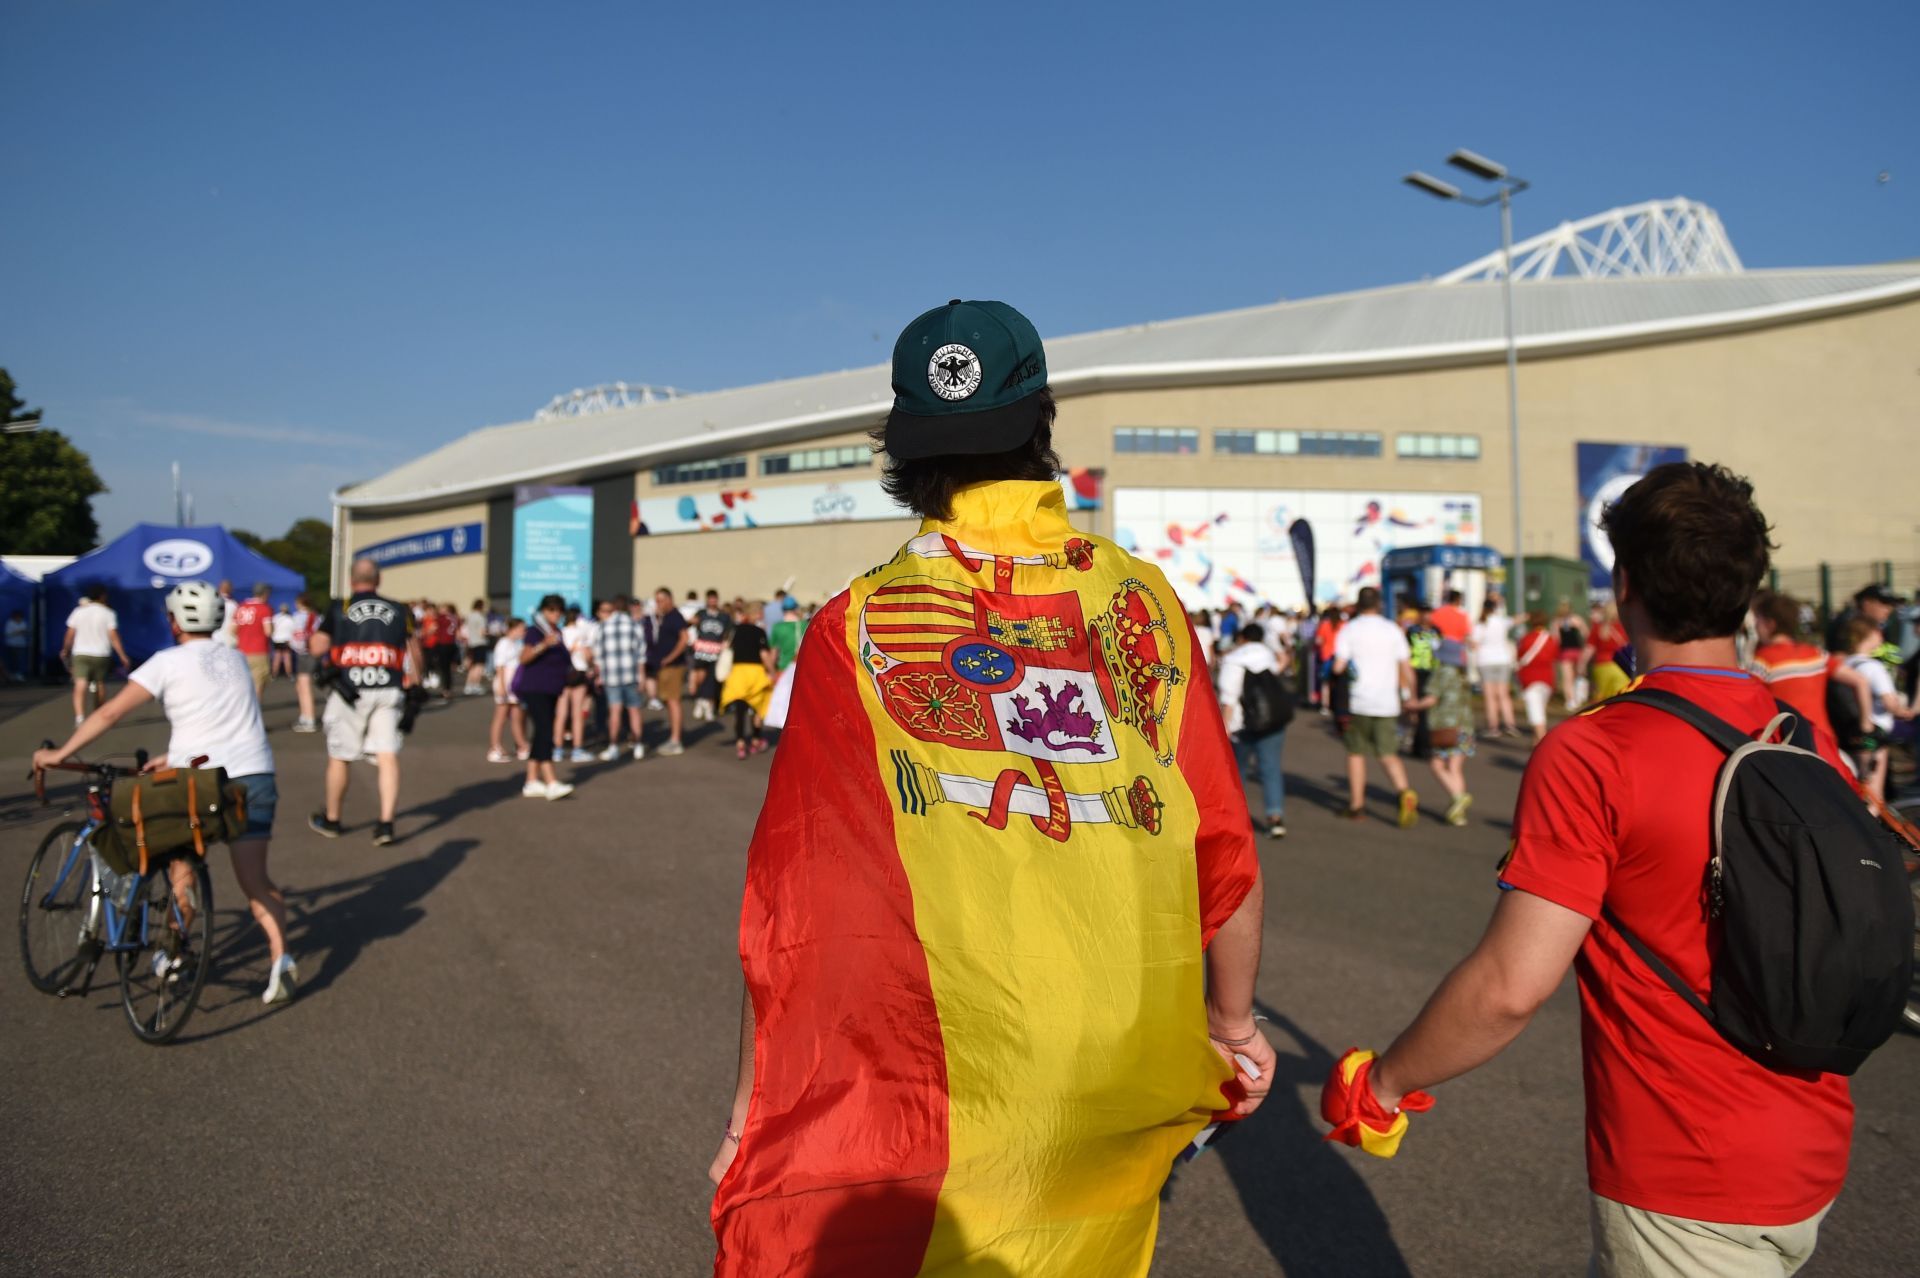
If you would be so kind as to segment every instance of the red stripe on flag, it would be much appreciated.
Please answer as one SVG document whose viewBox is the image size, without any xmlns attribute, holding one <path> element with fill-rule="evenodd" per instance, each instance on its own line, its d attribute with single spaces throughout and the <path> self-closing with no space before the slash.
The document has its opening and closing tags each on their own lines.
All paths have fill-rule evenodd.
<svg viewBox="0 0 1920 1278">
<path fill-rule="evenodd" d="M 972 633 L 971 628 L 950 626 L 942 624 L 929 624 L 925 625 L 867 625 L 867 631 L 871 634 L 938 634 L 959 635 Z"/>
<path fill-rule="evenodd" d="M 1204 946 L 1241 905 L 1260 871 L 1233 749 L 1225 730 L 1205 656 L 1189 619 L 1186 628 L 1192 662 L 1184 692 L 1184 704 L 1175 749 L 1176 770 L 1189 787 L 1199 812 L 1194 851 Z"/>
<path fill-rule="evenodd" d="M 892 801 L 879 774 L 873 730 L 856 681 L 844 593 L 828 603 L 809 626 L 796 672 L 792 706 L 749 854 L 741 931 L 742 956 L 756 1017 L 754 1092 L 738 1155 L 715 1195 L 711 1216 L 719 1246 L 714 1273 L 729 1278 L 789 1271 L 882 1278 L 916 1274 L 924 1257 L 948 1160 L 947 1083 L 943 1043 L 924 950 L 916 934 L 911 886 L 893 839 Z"/>
<path fill-rule="evenodd" d="M 942 596 L 966 603 L 971 603 L 973 598 L 969 592 L 947 589 L 931 585 L 911 584 L 880 587 L 872 593 L 877 596 L 900 594 L 930 594 Z"/>
<path fill-rule="evenodd" d="M 962 610 L 938 604 L 876 604 L 868 603 L 863 611 L 867 613 L 941 613 L 972 621 L 975 615 L 972 610 Z"/>
</svg>

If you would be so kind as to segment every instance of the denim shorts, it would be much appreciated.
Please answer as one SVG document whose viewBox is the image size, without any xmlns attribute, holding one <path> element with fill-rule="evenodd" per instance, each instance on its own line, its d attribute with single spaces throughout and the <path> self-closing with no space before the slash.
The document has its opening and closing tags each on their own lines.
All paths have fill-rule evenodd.
<svg viewBox="0 0 1920 1278">
<path fill-rule="evenodd" d="M 278 798 L 275 773 L 256 773 L 231 779 L 245 789 L 247 825 L 242 837 L 246 839 L 264 839 L 270 837 Z"/>
<path fill-rule="evenodd" d="M 643 705 L 640 690 L 634 683 L 620 685 L 608 684 L 604 690 L 609 709 L 627 708 L 638 709 Z"/>
</svg>

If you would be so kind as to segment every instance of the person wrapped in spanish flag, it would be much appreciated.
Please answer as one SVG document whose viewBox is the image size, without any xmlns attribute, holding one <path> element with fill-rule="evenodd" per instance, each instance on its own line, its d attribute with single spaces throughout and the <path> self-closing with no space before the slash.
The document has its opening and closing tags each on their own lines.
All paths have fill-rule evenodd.
<svg viewBox="0 0 1920 1278">
<path fill-rule="evenodd" d="M 893 351 L 894 408 L 882 429 L 888 493 L 924 519 L 917 536 L 823 607 L 810 626 L 796 665 L 789 715 L 748 859 L 740 944 L 746 983 L 738 1083 L 712 1170 L 718 1275 L 1146 1274 L 1152 1256 L 1160 1188 L 1175 1157 L 1208 1121 L 1252 1113 L 1269 1085 L 1275 1056 L 1252 1019 L 1264 903 L 1251 826 L 1204 658 L 1162 573 L 1069 524 L 1050 436 L 1055 413 L 1041 340 L 1027 319 L 1002 302 L 951 302 L 912 321 Z"/>
</svg>

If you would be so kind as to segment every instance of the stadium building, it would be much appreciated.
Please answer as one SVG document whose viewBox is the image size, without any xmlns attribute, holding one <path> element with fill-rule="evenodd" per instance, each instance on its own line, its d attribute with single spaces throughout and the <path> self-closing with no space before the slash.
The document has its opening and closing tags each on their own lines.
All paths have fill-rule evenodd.
<svg viewBox="0 0 1920 1278">
<path fill-rule="evenodd" d="M 1073 520 L 1161 563 L 1190 606 L 1257 597 L 1293 606 L 1303 591 L 1286 530 L 1304 517 L 1316 532 L 1316 595 L 1349 598 L 1394 547 L 1451 543 L 1513 549 L 1502 270 L 1497 256 L 1431 281 L 1046 339 Z M 1751 477 L 1776 528 L 1781 566 L 1912 558 L 1917 536 L 1910 463 L 1920 431 L 1920 260 L 1868 267 L 1743 270 L 1709 208 L 1673 200 L 1613 211 L 1515 246 L 1514 282 L 1525 554 L 1588 562 L 1603 581 L 1605 551 L 1585 535 L 1592 510 L 1651 465 L 1677 456 L 1719 461 Z M 351 556 L 368 552 L 386 564 L 388 593 L 516 608 L 550 588 L 571 598 L 709 588 L 753 598 L 787 584 L 802 601 L 819 602 L 892 553 L 915 529 L 883 495 L 866 437 L 891 404 L 888 366 L 877 366 L 695 395 L 614 386 L 563 398 L 532 420 L 478 430 L 386 474 L 335 493 L 336 590 Z"/>
</svg>

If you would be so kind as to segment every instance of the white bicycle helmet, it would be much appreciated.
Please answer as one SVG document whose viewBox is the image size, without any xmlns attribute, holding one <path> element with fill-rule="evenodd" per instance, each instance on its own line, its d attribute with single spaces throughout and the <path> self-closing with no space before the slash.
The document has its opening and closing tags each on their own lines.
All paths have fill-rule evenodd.
<svg viewBox="0 0 1920 1278">
<path fill-rule="evenodd" d="M 220 627 L 224 613 L 224 602 L 213 585 L 201 580 L 178 584 L 166 596 L 165 605 L 169 614 L 182 630 L 189 633 L 211 633 Z"/>
</svg>

